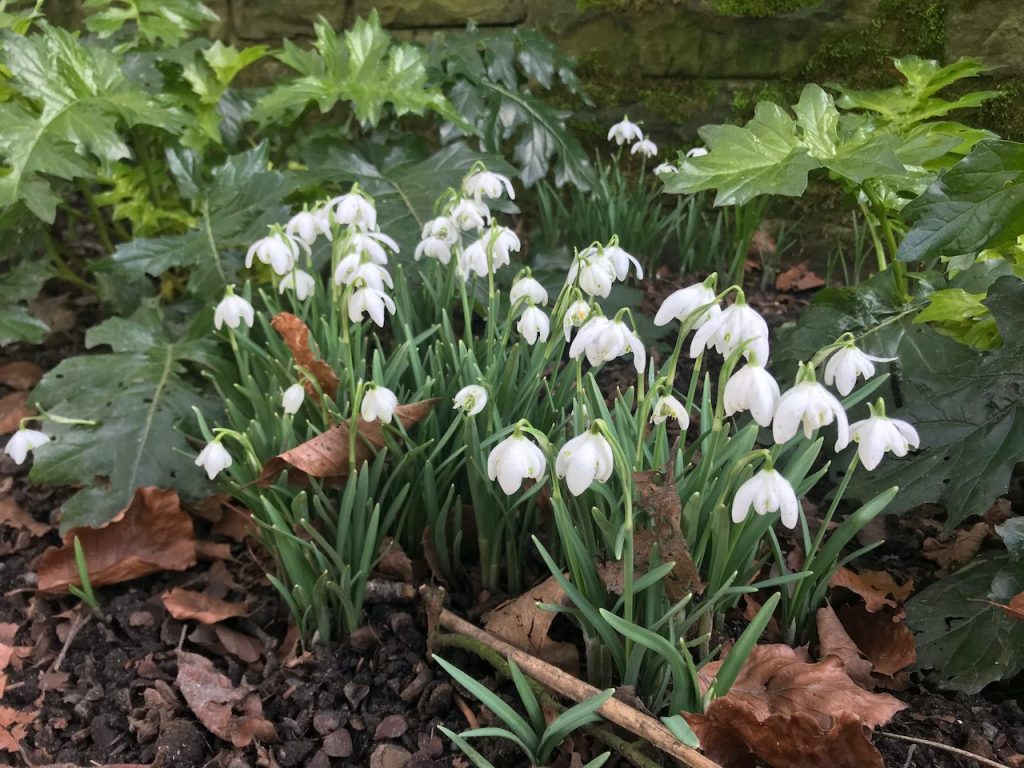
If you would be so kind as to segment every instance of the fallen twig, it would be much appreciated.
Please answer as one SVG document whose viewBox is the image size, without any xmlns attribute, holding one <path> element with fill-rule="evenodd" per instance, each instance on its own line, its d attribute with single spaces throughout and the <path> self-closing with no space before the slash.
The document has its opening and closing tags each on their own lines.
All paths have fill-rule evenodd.
<svg viewBox="0 0 1024 768">
<path fill-rule="evenodd" d="M 82 610 L 78 610 L 72 623 L 68 631 L 68 634 L 58 655 L 51 666 L 50 671 L 54 672 L 59 671 L 61 666 L 72 643 L 79 632 L 91 619 L 94 614 Z"/>
<path fill-rule="evenodd" d="M 601 693 L 598 689 L 511 645 L 442 608 L 437 618 L 438 623 L 447 630 L 473 639 L 491 648 L 517 664 L 524 673 L 563 696 L 578 703 Z M 617 699 L 611 698 L 596 711 L 605 719 L 622 727 L 691 768 L 721 768 L 718 764 L 681 742 L 663 725 L 652 717 L 644 714 Z"/>
<path fill-rule="evenodd" d="M 874 731 L 878 735 L 898 740 L 909 742 L 914 744 L 926 746 L 948 752 L 977 762 L 983 765 L 990 766 L 993 768 L 1010 768 L 1005 764 L 997 762 L 968 751 L 942 743 L 921 738 L 908 736 L 882 731 Z"/>
</svg>

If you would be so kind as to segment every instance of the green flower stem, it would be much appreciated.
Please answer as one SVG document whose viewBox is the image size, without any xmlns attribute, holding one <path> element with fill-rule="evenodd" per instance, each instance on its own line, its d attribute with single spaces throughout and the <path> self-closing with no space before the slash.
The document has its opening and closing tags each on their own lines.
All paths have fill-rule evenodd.
<svg viewBox="0 0 1024 768">
<path fill-rule="evenodd" d="M 113 253 L 115 249 L 112 243 L 106 222 L 91 190 L 86 182 L 80 179 L 78 182 L 78 187 L 88 207 L 99 238 L 108 255 Z"/>
<path fill-rule="evenodd" d="M 135 149 L 140 163 L 143 169 L 153 205 L 158 208 L 163 206 L 163 200 L 155 176 L 153 168 L 153 159 L 146 138 L 138 128 L 134 127 L 131 132 L 132 143 Z"/>
<path fill-rule="evenodd" d="M 99 295 L 97 288 L 76 274 L 70 267 L 61 253 L 58 245 L 48 230 L 44 230 L 44 241 L 47 252 L 57 271 L 56 277 L 95 295 Z"/>
<path fill-rule="evenodd" d="M 882 233 L 889 251 L 888 255 L 897 294 L 904 302 L 909 301 L 910 297 L 907 284 L 905 267 L 897 258 L 898 245 L 886 209 L 875 191 L 866 183 L 862 188 L 869 201 L 871 208 L 878 219 Z M 885 256 L 879 255 L 879 270 L 884 270 Z M 879 244 L 875 234 L 875 245 L 877 251 Z"/>
</svg>

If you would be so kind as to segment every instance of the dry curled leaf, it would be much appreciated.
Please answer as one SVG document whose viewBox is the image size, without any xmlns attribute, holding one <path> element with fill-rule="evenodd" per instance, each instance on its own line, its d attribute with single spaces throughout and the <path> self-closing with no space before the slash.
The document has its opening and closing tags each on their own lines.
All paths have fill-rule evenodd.
<svg viewBox="0 0 1024 768">
<path fill-rule="evenodd" d="M 549 631 L 557 613 L 539 608 L 537 603 L 562 605 L 566 598 L 564 592 L 553 576 L 519 596 L 498 605 L 487 617 L 484 624 L 486 630 L 525 651 L 572 674 L 576 674 L 579 666 L 579 655 L 575 645 L 550 639 Z"/>
<path fill-rule="evenodd" d="M 871 662 L 873 675 L 876 682 L 890 689 L 899 674 L 916 662 L 916 648 L 913 632 L 904 624 L 902 611 L 885 610 L 872 613 L 859 604 L 839 607 L 836 613 L 845 630 L 862 654 Z"/>
<path fill-rule="evenodd" d="M 913 591 L 913 581 L 909 580 L 899 585 L 892 576 L 884 571 L 864 571 L 858 574 L 844 567 L 839 567 L 830 579 L 829 586 L 833 589 L 844 588 L 854 593 L 863 599 L 867 611 L 873 612 L 888 608 L 895 608 L 904 602 Z"/>
<path fill-rule="evenodd" d="M 271 325 L 279 333 L 291 352 L 296 365 L 306 371 L 316 379 L 322 392 L 331 400 L 336 397 L 339 378 L 328 364 L 319 358 L 309 343 L 309 329 L 303 321 L 295 315 L 285 312 L 280 312 L 272 319 Z M 305 381 L 305 388 L 310 397 L 319 400 L 319 394 L 311 382 Z"/>
<path fill-rule="evenodd" d="M 0 366 L 0 383 L 14 390 L 25 391 L 35 386 L 42 378 L 44 371 L 36 364 L 26 361 L 16 361 Z"/>
<path fill-rule="evenodd" d="M 5 706 L 0 706 L 0 752 L 8 752 L 21 755 L 21 747 L 20 743 L 28 734 L 28 726 L 35 721 L 39 713 L 30 711 L 23 711 Z"/>
<path fill-rule="evenodd" d="M 997 604 L 993 603 L 1005 613 L 1010 618 L 1019 621 L 1024 621 L 1024 591 L 1013 597 L 1006 605 Z"/>
<path fill-rule="evenodd" d="M 694 590 L 699 592 L 703 586 L 680 527 L 682 509 L 675 483 L 671 478 L 658 471 L 633 473 L 637 494 L 634 506 L 638 512 L 646 513 L 651 527 L 637 527 L 634 538 L 635 562 L 639 573 L 647 570 L 652 548 L 657 543 L 661 562 L 675 562 L 674 568 L 664 579 L 666 593 L 672 601 L 678 601 Z"/>
<path fill-rule="evenodd" d="M 875 687 L 875 682 L 871 674 L 873 667 L 872 663 L 866 659 L 845 629 L 832 607 L 827 604 L 817 611 L 816 618 L 818 639 L 821 657 L 834 656 L 842 660 L 845 669 L 850 678 L 864 689 L 871 690 Z"/>
<path fill-rule="evenodd" d="M 39 566 L 39 590 L 45 592 L 64 590 L 70 585 L 79 585 L 79 578 L 74 556 L 73 543 L 76 535 L 80 540 L 93 587 L 123 582 L 161 571 L 181 571 L 196 565 L 196 545 L 191 517 L 181 509 L 177 493 L 173 490 L 163 490 L 153 487 L 137 489 L 130 504 L 110 522 L 101 528 L 73 528 L 64 535 L 64 547 L 47 549 L 43 554 Z"/>
<path fill-rule="evenodd" d="M 36 537 L 44 535 L 53 529 L 50 525 L 38 521 L 20 507 L 13 497 L 9 496 L 0 497 L 0 524 L 10 528 L 26 530 Z"/>
<path fill-rule="evenodd" d="M 259 485 L 269 484 L 283 469 L 288 471 L 289 482 L 300 485 L 310 477 L 328 480 L 338 480 L 347 476 L 349 469 L 349 428 L 347 422 L 335 425 L 319 435 L 267 461 L 257 481 Z M 385 441 L 380 421 L 369 422 L 358 419 L 358 434 L 355 444 L 357 465 L 372 458 L 374 448 L 383 448 Z M 437 402 L 436 398 L 396 406 L 394 415 L 406 429 L 423 419 Z"/>
<path fill-rule="evenodd" d="M 204 624 L 214 624 L 229 618 L 242 616 L 246 614 L 246 606 L 242 603 L 233 603 L 202 593 L 176 587 L 163 594 L 161 598 L 164 606 L 172 617 L 179 620 L 194 620 Z"/>
<path fill-rule="evenodd" d="M 177 651 L 178 669 L 176 683 L 190 709 L 204 726 L 213 734 L 239 748 L 246 747 L 255 739 L 265 742 L 276 741 L 278 737 L 274 726 L 262 716 L 262 705 L 258 694 L 247 685 L 233 686 L 229 678 L 217 671 L 211 661 L 203 656 L 183 651 Z"/>
<path fill-rule="evenodd" d="M 808 268 L 806 262 L 802 262 L 790 267 L 779 274 L 776 279 L 776 289 L 781 291 L 792 292 L 808 291 L 824 286 L 825 282 L 822 278 Z"/>
<path fill-rule="evenodd" d="M 759 759 L 775 768 L 883 768 L 882 758 L 868 740 L 864 731 L 883 724 L 906 706 L 892 696 L 867 692 L 855 685 L 845 671 L 841 660 L 833 656 L 817 663 L 809 663 L 802 652 L 783 645 L 760 645 L 753 648 L 729 693 L 713 701 L 704 714 L 684 714 L 707 754 L 726 768 L 750 768 Z M 705 665 L 700 674 L 703 688 L 709 686 L 722 662 Z"/>
<path fill-rule="evenodd" d="M 923 556 L 935 562 L 945 571 L 950 571 L 970 561 L 980 550 L 991 529 L 987 522 L 978 522 L 969 529 L 965 530 L 961 529 L 956 531 L 955 538 L 949 541 L 944 541 L 930 537 L 924 540 L 922 547 Z"/>
<path fill-rule="evenodd" d="M 36 414 L 35 409 L 28 405 L 29 393 L 22 391 L 16 391 L 0 397 L 0 434 L 12 433 L 19 429 L 22 420 Z"/>
</svg>

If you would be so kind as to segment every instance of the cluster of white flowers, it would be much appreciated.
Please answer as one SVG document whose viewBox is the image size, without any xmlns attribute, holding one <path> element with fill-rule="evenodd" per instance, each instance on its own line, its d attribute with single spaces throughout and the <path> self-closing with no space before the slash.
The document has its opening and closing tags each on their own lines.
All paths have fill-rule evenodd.
<svg viewBox="0 0 1024 768">
<path fill-rule="evenodd" d="M 658 148 L 654 142 L 644 137 L 643 131 L 637 124 L 630 121 L 627 116 L 621 121 L 613 125 L 609 130 L 607 138 L 609 142 L 613 141 L 620 147 L 624 144 L 631 144 L 630 154 L 639 154 L 646 158 L 651 158 L 657 156 Z"/>
</svg>

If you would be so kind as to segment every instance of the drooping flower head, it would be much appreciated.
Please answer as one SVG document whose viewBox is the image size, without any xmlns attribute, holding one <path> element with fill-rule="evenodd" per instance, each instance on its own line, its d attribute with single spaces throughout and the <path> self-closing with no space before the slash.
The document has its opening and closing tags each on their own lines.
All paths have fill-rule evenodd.
<svg viewBox="0 0 1024 768">
<path fill-rule="evenodd" d="M 624 116 L 623 120 L 613 125 L 609 130 L 607 138 L 608 141 L 615 141 L 618 146 L 631 143 L 638 140 L 643 140 L 643 133 L 639 126 L 633 122 L 629 121 L 628 116 Z"/>
<path fill-rule="evenodd" d="M 300 269 L 296 268 L 282 277 L 279 286 L 279 293 L 282 294 L 289 290 L 293 291 L 295 296 L 299 301 L 303 301 L 315 294 L 316 282 L 312 275 Z"/>
<path fill-rule="evenodd" d="M 511 435 L 493 448 L 488 457 L 487 468 L 489 480 L 497 480 L 504 493 L 510 496 L 519 490 L 524 480 L 529 479 L 540 481 L 546 471 L 546 459 L 542 450 L 527 437 L 517 427 Z"/>
<path fill-rule="evenodd" d="M 453 398 L 453 406 L 456 410 L 460 410 L 468 416 L 473 416 L 481 412 L 484 408 L 488 400 L 488 395 L 486 390 L 483 386 L 477 385 L 469 385 L 460 389 Z"/>
<path fill-rule="evenodd" d="M 734 497 L 731 512 L 733 523 L 742 523 L 747 517 L 752 506 L 758 515 L 764 515 L 777 510 L 781 512 L 781 520 L 784 526 L 791 529 L 795 527 L 799 520 L 799 503 L 792 485 L 775 469 L 768 467 L 755 474 L 738 488 Z"/>
<path fill-rule="evenodd" d="M 282 408 L 285 414 L 292 415 L 298 412 L 305 399 L 305 389 L 302 384 L 296 383 L 289 386 L 284 392 L 282 398 Z"/>
<path fill-rule="evenodd" d="M 312 246 L 320 234 L 324 236 L 329 240 L 333 238 L 328 219 L 315 211 L 303 210 L 292 217 L 285 226 L 285 233 L 294 239 L 302 242 L 307 246 Z"/>
<path fill-rule="evenodd" d="M 459 240 L 459 230 L 455 223 L 447 217 L 442 216 L 431 220 L 425 224 L 422 233 L 422 238 L 414 252 L 414 259 L 418 260 L 424 256 L 435 259 L 444 265 L 448 265 L 451 259 L 452 248 Z"/>
<path fill-rule="evenodd" d="M 556 457 L 555 470 L 558 477 L 566 479 L 570 492 L 575 496 L 581 495 L 595 481 L 603 483 L 609 479 L 614 469 L 613 451 L 609 442 L 596 426 L 568 441 L 559 451 Z"/>
<path fill-rule="evenodd" d="M 593 309 L 589 302 L 581 300 L 576 300 L 567 309 L 563 319 L 563 332 L 566 342 L 570 341 L 572 328 L 577 327 L 581 327 L 591 316 Z"/>
<path fill-rule="evenodd" d="M 4 449 L 6 454 L 18 465 L 23 464 L 30 452 L 49 442 L 50 438 L 44 433 L 40 431 L 21 427 L 11 435 Z"/>
<path fill-rule="evenodd" d="M 394 392 L 385 387 L 369 382 L 366 386 L 360 405 L 360 415 L 363 420 L 370 422 L 378 420 L 384 424 L 391 422 L 398 403 L 398 399 Z"/>
<path fill-rule="evenodd" d="M 219 438 L 215 438 L 203 448 L 195 460 L 195 465 L 204 469 L 207 473 L 209 479 L 213 480 L 222 471 L 231 466 L 233 462 L 231 456 L 221 443 Z"/>
<path fill-rule="evenodd" d="M 875 375 L 875 362 L 891 362 L 897 359 L 878 357 L 864 353 L 850 341 L 833 353 L 826 364 L 824 375 L 824 380 L 827 385 L 834 385 L 836 389 L 841 395 L 845 396 L 851 393 L 855 387 L 857 377 L 863 377 L 866 381 Z"/>
<path fill-rule="evenodd" d="M 751 361 L 733 374 L 726 383 L 724 394 L 725 415 L 731 416 L 738 412 L 749 411 L 755 422 L 762 427 L 767 427 L 771 424 L 780 399 L 780 389 L 774 377 L 761 366 Z"/>
<path fill-rule="evenodd" d="M 463 180 L 463 192 L 466 196 L 471 197 L 478 201 L 483 197 L 494 199 L 500 198 L 504 192 L 511 200 L 515 200 L 515 193 L 511 182 L 506 176 L 488 171 L 481 164 L 477 164 L 474 171 Z"/>
<path fill-rule="evenodd" d="M 480 230 L 484 228 L 491 218 L 490 212 L 487 206 L 480 201 L 470 198 L 462 198 L 455 204 L 450 213 L 449 217 L 461 231 Z"/>
<path fill-rule="evenodd" d="M 774 441 L 780 445 L 789 441 L 802 425 L 804 436 L 810 439 L 816 429 L 836 422 L 838 437 L 835 447 L 836 452 L 842 450 L 849 442 L 849 426 L 847 416 L 841 402 L 822 385 L 816 381 L 813 365 L 801 363 L 794 387 L 782 394 L 775 412 L 772 424 Z"/>
<path fill-rule="evenodd" d="M 463 275 L 475 274 L 481 278 L 511 263 L 510 253 L 519 251 L 521 245 L 518 237 L 510 228 L 492 224 L 480 238 L 464 250 L 460 256 L 460 269 Z"/>
<path fill-rule="evenodd" d="M 571 285 L 577 281 L 580 289 L 588 295 L 607 298 L 617 277 L 616 266 L 600 246 L 589 246 L 576 254 L 567 274 L 567 284 Z"/>
<path fill-rule="evenodd" d="M 377 230 L 377 213 L 373 201 L 367 198 L 355 185 L 350 193 L 333 198 L 328 202 L 326 207 L 332 212 L 334 219 L 339 225 L 352 227 L 368 231 Z"/>
<path fill-rule="evenodd" d="M 528 272 L 518 278 L 514 281 L 509 293 L 509 302 L 514 305 L 519 301 L 526 300 L 539 305 L 546 305 L 548 301 L 548 295 L 546 289 L 535 279 Z"/>
<path fill-rule="evenodd" d="M 885 452 L 891 452 L 898 457 L 904 457 L 910 449 L 917 449 L 920 444 L 920 438 L 915 428 L 906 421 L 888 418 L 885 413 L 884 401 L 880 398 L 875 405 L 869 405 L 871 416 L 867 419 L 855 422 L 849 426 L 852 440 L 858 444 L 857 453 L 861 462 L 868 471 L 874 470 L 880 463 Z"/>
<path fill-rule="evenodd" d="M 633 145 L 630 151 L 631 154 L 639 154 L 647 158 L 655 157 L 658 152 L 657 145 L 652 141 L 648 139 L 643 139 L 633 144 Z"/>
<path fill-rule="evenodd" d="M 550 321 L 546 314 L 540 309 L 531 303 L 523 312 L 517 323 L 517 331 L 521 334 L 528 345 L 533 346 L 538 341 L 547 341 L 550 333 Z"/>
<path fill-rule="evenodd" d="M 254 308 L 247 300 L 234 294 L 234 287 L 230 285 L 226 289 L 225 297 L 218 303 L 214 313 L 214 326 L 218 331 L 225 323 L 229 328 L 237 329 L 243 321 L 249 329 L 254 325 Z"/>
<path fill-rule="evenodd" d="M 389 272 L 383 267 L 363 257 L 353 253 L 340 260 L 335 270 L 333 278 L 336 285 L 352 285 L 358 280 L 362 280 L 362 284 L 383 292 L 384 287 L 393 288 L 393 281 Z"/>
<path fill-rule="evenodd" d="M 364 284 L 349 295 L 347 306 L 349 317 L 353 323 L 360 322 L 365 314 L 369 315 L 374 323 L 379 327 L 383 327 L 385 318 L 385 310 L 393 315 L 396 311 L 395 303 L 388 295 L 381 290 Z"/>
<path fill-rule="evenodd" d="M 638 373 L 644 372 L 646 361 L 646 351 L 642 342 L 637 335 L 625 322 L 598 316 L 590 319 L 583 325 L 570 346 L 570 358 L 574 359 L 585 353 L 590 365 L 595 366 L 632 352 L 634 359 L 634 365 Z"/>
<path fill-rule="evenodd" d="M 685 430 L 689 425 L 689 416 L 684 405 L 677 398 L 672 395 L 666 395 L 659 398 L 656 402 L 652 411 L 650 419 L 653 424 L 662 424 L 670 418 L 675 419 L 678 423 L 681 430 Z"/>
<path fill-rule="evenodd" d="M 769 354 L 769 332 L 767 324 L 761 315 L 746 304 L 741 291 L 735 303 L 729 306 L 703 323 L 695 334 L 690 346 L 690 356 L 695 359 L 705 347 L 714 349 L 726 359 L 744 343 L 743 355 L 749 360 L 754 360 L 762 364 L 767 362 Z"/>
<path fill-rule="evenodd" d="M 270 266 L 277 275 L 284 275 L 293 269 L 301 251 L 308 248 L 304 241 L 292 237 L 276 224 L 267 236 L 258 240 L 250 246 L 246 254 L 245 263 L 246 268 L 251 268 L 255 259 Z"/>
<path fill-rule="evenodd" d="M 710 320 L 721 314 L 721 309 L 716 300 L 715 283 L 717 275 L 712 275 L 702 283 L 695 284 L 678 290 L 666 297 L 657 311 L 654 321 L 655 325 L 664 326 L 674 319 L 681 323 L 685 323 L 694 314 L 703 309 L 693 323 L 693 328 L 698 329 Z"/>
</svg>

